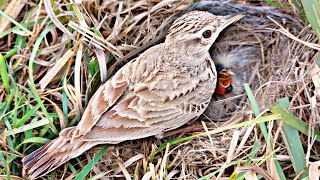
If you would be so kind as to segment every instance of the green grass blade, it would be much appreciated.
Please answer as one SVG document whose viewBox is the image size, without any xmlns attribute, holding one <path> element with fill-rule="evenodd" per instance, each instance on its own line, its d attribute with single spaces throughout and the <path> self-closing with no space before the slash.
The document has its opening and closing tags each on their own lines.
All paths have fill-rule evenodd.
<svg viewBox="0 0 320 180">
<path fill-rule="evenodd" d="M 63 113 L 65 117 L 68 117 L 68 97 L 65 89 L 65 85 L 64 88 L 62 90 L 62 105 Z M 67 81 L 65 77 L 63 79 L 63 84 L 67 84 L 66 81 Z M 66 118 L 67 120 L 67 125 L 69 125 L 68 118 Z"/>
<path fill-rule="evenodd" d="M 255 141 L 251 150 L 250 154 L 248 156 L 248 160 L 244 163 L 243 167 L 247 167 L 250 166 L 251 163 L 255 156 L 258 152 L 261 147 L 261 141 Z M 237 180 L 243 180 L 244 178 L 244 174 L 246 173 L 242 172 L 238 174 L 237 173 L 235 170 L 230 177 L 229 180 L 233 178 L 231 177 L 236 177 Z"/>
<path fill-rule="evenodd" d="M 319 40 L 320 38 L 320 1 L 318 0 L 301 0 L 305 13 L 310 24 L 313 30 L 316 34 Z"/>
<path fill-rule="evenodd" d="M 49 124 L 49 121 L 46 119 L 42 119 L 42 120 L 30 123 L 26 125 L 18 127 L 19 128 L 16 128 L 9 130 L 6 132 L 6 136 L 14 135 L 15 134 L 26 131 L 32 129 Z"/>
<path fill-rule="evenodd" d="M 7 1 L 4 0 L 0 0 L 0 6 L 1 6 Z"/>
<path fill-rule="evenodd" d="M 152 152 L 149 159 L 149 162 L 153 162 L 155 155 L 162 151 L 163 150 L 167 147 L 167 144 L 173 145 L 176 144 L 186 141 L 191 140 L 195 137 L 192 136 L 189 136 L 187 137 L 175 139 L 170 140 L 160 145 L 158 149 L 157 150 Z"/>
<path fill-rule="evenodd" d="M 5 59 L 2 55 L 1 53 L 0 55 L 0 69 L 2 82 L 7 92 L 8 93 L 9 93 L 10 87 L 9 88 L 8 72 L 6 66 L 7 68 L 6 62 L 5 64 Z"/>
<path fill-rule="evenodd" d="M 0 162 L 3 164 L 1 164 L 4 168 L 5 169 L 1 171 L 3 171 L 1 174 L 5 171 L 6 171 L 7 179 L 11 180 L 10 179 L 10 170 L 9 166 L 10 162 L 8 162 L 8 161 L 4 156 L 2 152 L 0 152 Z"/>
<path fill-rule="evenodd" d="M 13 119 L 13 124 L 17 124 L 16 123 L 18 119 L 17 117 L 18 115 L 18 111 L 17 111 L 19 107 L 20 102 L 18 102 L 22 99 L 18 100 L 19 96 L 18 88 L 17 86 L 13 86 L 15 87 L 13 88 L 15 93 L 14 102 L 14 108 L 11 112 L 10 114 L 12 121 Z"/>
<path fill-rule="evenodd" d="M 308 135 L 308 125 L 303 121 L 292 114 L 284 109 L 279 106 L 281 105 L 275 105 L 272 109 L 271 107 L 271 112 L 276 113 L 282 114 L 281 115 L 282 119 L 285 123 L 294 128 L 298 130 L 302 133 L 306 135 Z M 313 133 L 314 136 L 311 138 L 315 138 L 319 143 L 320 141 L 320 131 L 315 129 Z"/>
<path fill-rule="evenodd" d="M 4 111 L 6 107 L 6 103 L 4 102 L 0 104 L 0 117 L 1 117 L 3 113 L 4 115 Z"/>
<path fill-rule="evenodd" d="M 283 129 L 281 131 L 282 137 L 286 146 L 289 155 L 295 171 L 297 175 L 298 174 L 306 167 L 305 155 L 301 141 L 298 131 L 298 130 L 284 123 L 283 125 Z M 288 98 L 283 98 L 278 100 L 281 107 L 287 109 L 290 103 L 290 102 Z M 307 172 L 302 175 L 299 179 L 301 179 L 308 176 Z"/>
<path fill-rule="evenodd" d="M 246 92 L 251 105 L 253 110 L 255 114 L 255 116 L 259 116 L 259 115 L 261 112 L 259 107 L 255 99 L 254 95 L 249 86 L 249 84 L 245 83 L 244 86 Z M 264 137 L 267 142 L 269 135 L 268 137 L 268 132 L 265 124 L 264 123 L 260 123 L 262 124 L 259 124 L 259 126 Z"/>
<path fill-rule="evenodd" d="M 303 8 L 299 0 L 291 0 L 292 3 L 298 11 L 302 11 L 303 9 Z"/>
<path fill-rule="evenodd" d="M 5 103 L 1 109 L 0 114 L 0 120 L 2 120 L 5 116 L 5 114 L 10 106 L 14 96 L 14 90 L 8 92 L 8 96 L 6 100 L 5 99 Z"/>
<path fill-rule="evenodd" d="M 265 2 L 273 6 L 283 9 L 291 9 L 278 3 L 273 1 L 274 0 L 264 0 Z"/>
<path fill-rule="evenodd" d="M 245 82 L 244 87 L 253 110 L 255 114 L 255 116 L 259 116 L 260 112 L 260 109 L 256 101 L 252 91 L 251 90 L 249 86 L 250 85 L 246 83 Z M 279 176 L 281 180 L 282 180 L 286 179 L 285 175 L 281 166 L 279 162 L 275 159 L 274 158 L 274 162 Z M 267 142 L 268 140 L 269 135 L 267 129 L 265 123 L 260 123 L 259 126 L 264 137 Z M 271 139 L 269 140 L 271 145 L 273 144 L 273 140 Z"/>
<path fill-rule="evenodd" d="M 19 27 L 17 26 L 14 27 L 0 33 L 0 38 L 2 38 L 9 34 L 13 33 L 14 31 L 19 29 Z"/>
<path fill-rule="evenodd" d="M 7 162 L 2 152 L 0 152 L 0 163 L 1 161 L 3 166 L 7 166 Z"/>
<path fill-rule="evenodd" d="M 29 71 L 29 85 L 30 89 L 38 104 L 40 104 L 41 109 L 44 113 L 44 114 L 49 121 L 50 122 L 50 126 L 52 130 L 55 134 L 58 134 L 58 132 L 53 122 L 51 117 L 49 115 L 38 93 L 34 83 L 33 74 L 33 62 L 39 49 L 40 45 L 46 34 L 50 32 L 55 26 L 53 23 L 52 25 L 48 26 L 40 35 L 37 39 L 32 50 L 32 51 L 29 62 L 29 67 L 28 65 Z"/>
<path fill-rule="evenodd" d="M 77 171 L 73 165 L 69 162 L 68 161 L 68 166 L 70 169 L 72 173 L 76 173 Z"/>
<path fill-rule="evenodd" d="M 96 163 L 101 159 L 103 155 L 106 151 L 108 149 L 109 145 L 106 145 L 90 162 L 84 167 L 74 179 L 75 180 L 82 180 L 86 178 L 86 177 L 90 172 Z"/>
<path fill-rule="evenodd" d="M 9 58 L 14 55 L 16 55 L 16 54 L 18 50 L 18 49 L 16 46 L 15 48 L 9 51 L 3 56 L 5 59 Z"/>
<path fill-rule="evenodd" d="M 26 139 L 21 143 L 17 146 L 15 148 L 16 150 L 20 150 L 19 149 L 23 144 L 30 143 L 38 143 L 45 144 L 49 142 L 50 140 L 45 138 L 39 137 L 33 137 Z"/>
<path fill-rule="evenodd" d="M 36 114 L 35 114 L 38 109 L 40 108 L 40 104 L 37 104 L 36 106 L 26 113 L 25 113 L 21 119 L 17 121 L 16 122 L 14 125 L 14 127 L 18 127 L 26 121 L 32 116 L 36 116 Z"/>
<path fill-rule="evenodd" d="M 0 11 L 0 15 L 1 15 L 10 21 L 17 26 L 22 30 L 29 34 L 33 33 L 25 27 L 23 25 L 16 21 L 12 18 L 6 14 L 1 10 Z"/>
<path fill-rule="evenodd" d="M 251 151 L 248 157 L 250 158 L 245 162 L 244 166 L 249 166 L 254 158 L 254 157 L 258 152 L 258 151 L 260 148 L 262 143 L 259 141 L 255 141 L 252 149 L 251 150 Z"/>
</svg>

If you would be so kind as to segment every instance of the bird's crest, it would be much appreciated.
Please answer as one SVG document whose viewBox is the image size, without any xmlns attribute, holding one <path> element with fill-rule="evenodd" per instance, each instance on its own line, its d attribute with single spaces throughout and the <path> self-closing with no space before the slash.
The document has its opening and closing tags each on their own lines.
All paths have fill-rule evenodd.
<svg viewBox="0 0 320 180">
<path fill-rule="evenodd" d="M 193 11 L 191 12 L 186 14 L 175 20 L 173 24 L 169 30 L 168 36 L 172 36 L 171 37 L 175 36 L 179 34 L 186 34 L 184 33 L 190 34 L 195 33 L 199 31 L 210 24 L 212 25 L 216 24 L 218 26 L 220 23 L 220 18 L 208 12 L 200 11 Z"/>
</svg>

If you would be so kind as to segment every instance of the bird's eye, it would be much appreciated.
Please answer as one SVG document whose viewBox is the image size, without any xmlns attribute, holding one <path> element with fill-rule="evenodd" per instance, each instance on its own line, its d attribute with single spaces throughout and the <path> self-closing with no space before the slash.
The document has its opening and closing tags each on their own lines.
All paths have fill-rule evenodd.
<svg viewBox="0 0 320 180">
<path fill-rule="evenodd" d="M 203 35 L 204 38 L 210 38 L 212 34 L 213 33 L 209 30 L 205 30 L 207 31 L 204 31 L 202 35 Z"/>
</svg>

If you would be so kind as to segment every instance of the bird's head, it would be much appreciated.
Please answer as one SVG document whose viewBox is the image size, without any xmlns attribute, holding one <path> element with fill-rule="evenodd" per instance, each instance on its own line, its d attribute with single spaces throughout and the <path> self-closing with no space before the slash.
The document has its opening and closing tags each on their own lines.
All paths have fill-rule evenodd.
<svg viewBox="0 0 320 180">
<path fill-rule="evenodd" d="M 238 15 L 228 19 L 224 18 L 226 17 L 218 16 L 214 15 L 208 12 L 202 11 L 194 11 L 187 13 L 175 20 L 170 28 L 167 36 L 166 37 L 166 44 L 171 48 L 177 49 L 179 51 L 185 51 L 186 54 L 190 53 L 203 54 L 207 53 L 209 49 L 218 37 L 220 32 L 228 26 L 233 23 L 237 21 L 243 17 L 243 15 Z"/>
</svg>

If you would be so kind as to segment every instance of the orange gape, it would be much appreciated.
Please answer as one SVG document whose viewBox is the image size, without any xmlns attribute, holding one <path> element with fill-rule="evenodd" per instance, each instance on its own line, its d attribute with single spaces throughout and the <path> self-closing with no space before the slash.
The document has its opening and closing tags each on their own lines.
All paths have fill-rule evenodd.
<svg viewBox="0 0 320 180">
<path fill-rule="evenodd" d="M 215 94 L 220 95 L 224 95 L 232 91 L 232 87 L 231 83 L 232 83 L 231 75 L 223 71 L 220 71 L 218 74 L 217 86 L 216 87 Z"/>
</svg>

